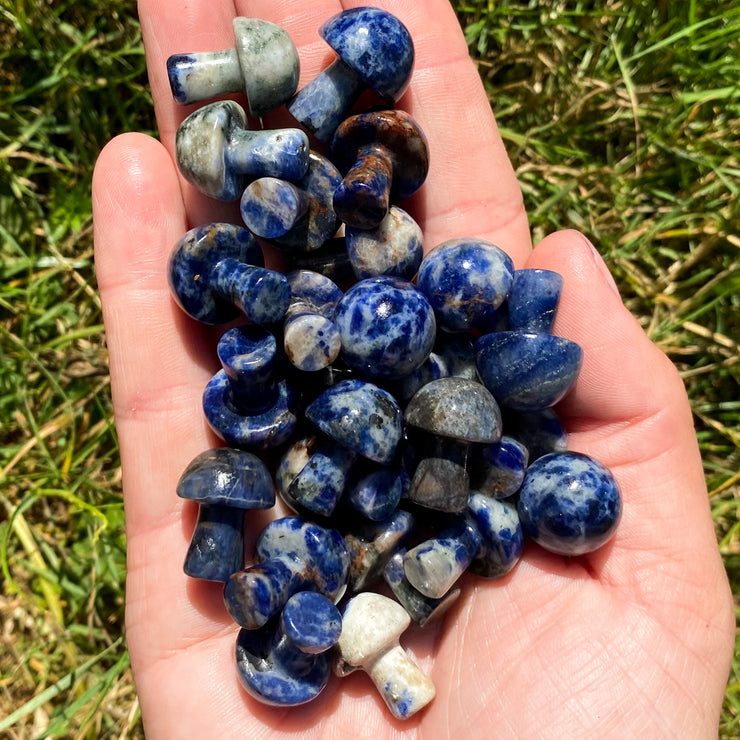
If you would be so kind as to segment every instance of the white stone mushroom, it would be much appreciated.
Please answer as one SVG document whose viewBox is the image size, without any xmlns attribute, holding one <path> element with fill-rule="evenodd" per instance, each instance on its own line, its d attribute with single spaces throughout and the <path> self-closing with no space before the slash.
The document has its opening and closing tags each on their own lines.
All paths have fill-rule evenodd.
<svg viewBox="0 0 740 740">
<path fill-rule="evenodd" d="M 348 601 L 343 614 L 341 635 L 337 644 L 340 659 L 334 670 L 340 675 L 345 675 L 358 668 L 368 673 L 393 715 L 400 719 L 407 719 L 428 704 L 434 697 L 436 692 L 433 684 L 399 644 L 399 637 L 409 625 L 410 617 L 404 608 L 392 599 L 373 592 L 361 592 Z"/>
</svg>

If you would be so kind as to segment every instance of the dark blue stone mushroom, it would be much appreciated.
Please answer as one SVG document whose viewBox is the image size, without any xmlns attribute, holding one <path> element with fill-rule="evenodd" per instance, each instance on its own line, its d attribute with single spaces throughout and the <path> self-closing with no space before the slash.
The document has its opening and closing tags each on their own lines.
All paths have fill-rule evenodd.
<svg viewBox="0 0 740 740">
<path fill-rule="evenodd" d="M 325 688 L 332 670 L 328 652 L 337 642 L 341 633 L 342 622 L 340 613 L 331 600 L 319 593 L 305 591 L 294 594 L 286 603 L 277 625 L 270 624 L 258 630 L 241 629 L 235 646 L 239 682 L 249 694 L 262 703 L 278 706 L 297 706 L 314 699 Z"/>
<path fill-rule="evenodd" d="M 263 462 L 252 453 L 228 448 L 218 448 L 201 453 L 186 468 L 177 484 L 177 495 L 200 504 L 198 519 L 185 560 L 184 571 L 189 576 L 205 580 L 226 581 L 230 575 L 243 567 L 244 554 L 243 527 L 245 514 L 248 509 L 264 509 L 272 507 L 276 501 L 271 475 Z"/>
<path fill-rule="evenodd" d="M 176 133 L 176 160 L 182 175 L 201 192 L 215 199 L 229 201 L 238 200 L 251 179 L 268 176 L 297 181 L 306 174 L 309 164 L 309 143 L 305 132 L 298 129 L 248 130 L 246 113 L 236 102 L 226 100 L 209 104 L 195 111 L 182 121 Z"/>
<path fill-rule="evenodd" d="M 280 273 L 265 269 L 261 247 L 247 229 L 226 223 L 210 223 L 189 230 L 176 244 L 168 262 L 168 275 L 171 292 L 178 305 L 192 318 L 207 324 L 224 324 L 243 314 L 251 324 L 271 324 L 282 318 L 290 303 L 290 290 L 287 279 Z"/>
<path fill-rule="evenodd" d="M 302 89 L 287 106 L 290 113 L 320 141 L 328 141 L 364 89 L 370 88 L 389 104 L 393 104 L 401 97 L 407 86 L 413 69 L 414 49 L 410 34 L 398 18 L 384 10 L 372 7 L 360 7 L 342 11 L 325 22 L 319 30 L 319 34 L 338 55 L 332 65 Z"/>
<path fill-rule="evenodd" d="M 375 229 L 388 214 L 391 200 L 403 200 L 417 191 L 425 181 L 429 168 L 429 151 L 426 137 L 416 121 L 407 113 L 401 110 L 385 110 L 358 114 L 343 121 L 337 129 L 331 143 L 331 159 L 345 176 L 334 194 L 334 210 L 342 221 L 353 228 L 364 229 Z"/>
<path fill-rule="evenodd" d="M 478 372 L 482 381 L 502 406 L 515 410 L 532 411 L 548 408 L 554 405 L 564 397 L 576 381 L 582 362 L 583 352 L 579 345 L 568 339 L 551 335 L 510 331 L 486 334 L 478 339 L 475 346 Z"/>
<path fill-rule="evenodd" d="M 255 326 L 235 327 L 224 334 L 219 341 L 217 349 L 222 368 L 208 383 L 203 393 L 203 407 L 206 418 L 212 429 L 232 447 L 260 450 L 279 446 L 289 439 L 296 425 L 296 418 L 291 408 L 291 394 L 286 383 L 276 376 L 277 343 L 274 336 L 264 328 Z"/>
<path fill-rule="evenodd" d="M 298 517 L 285 517 L 269 523 L 259 536 L 256 545 L 255 564 L 231 575 L 224 588 L 224 603 L 235 622 L 246 629 L 256 629 L 264 625 L 281 610 L 289 598 L 300 591 L 312 591 L 320 593 L 333 601 L 338 600 L 346 588 L 349 571 L 349 558 L 342 536 L 335 530 L 323 527 Z"/>
<path fill-rule="evenodd" d="M 229 49 L 207 52 L 181 53 L 170 56 L 167 61 L 167 71 L 173 98 L 182 105 L 214 98 L 228 93 L 245 91 L 251 116 L 259 118 L 288 101 L 297 89 L 299 74 L 299 58 L 294 44 L 286 31 L 273 23 L 256 18 L 236 17 L 233 22 L 235 46 Z"/>
<path fill-rule="evenodd" d="M 605 466 L 585 454 L 569 451 L 544 455 L 530 465 L 519 493 L 517 506 L 524 533 L 545 549 L 562 555 L 573 556 L 589 553 L 604 545 L 613 535 L 621 516 L 622 506 L 621 493 L 615 478 Z"/>
</svg>

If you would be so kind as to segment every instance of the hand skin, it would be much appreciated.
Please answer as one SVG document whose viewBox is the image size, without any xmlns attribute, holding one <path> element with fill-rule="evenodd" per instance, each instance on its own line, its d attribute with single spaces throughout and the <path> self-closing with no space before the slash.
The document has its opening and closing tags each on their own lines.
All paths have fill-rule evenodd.
<svg viewBox="0 0 740 740">
<path fill-rule="evenodd" d="M 162 143 L 140 134 L 119 135 L 101 153 L 93 179 L 97 271 L 109 348 L 114 407 L 122 460 L 128 544 L 126 633 L 148 739 L 263 738 L 294 734 L 306 739 L 403 737 L 527 739 L 558 738 L 715 739 L 734 635 L 732 601 L 713 531 L 700 458 L 685 390 L 673 366 L 649 340 L 623 305 L 602 260 L 584 237 L 573 231 L 554 233 L 532 250 L 522 198 L 481 85 L 448 0 L 378 2 L 407 24 L 417 47 L 412 85 L 400 104 L 417 119 L 430 140 L 432 171 L 410 208 L 424 229 L 426 249 L 448 238 L 478 235 L 510 252 L 517 265 L 554 269 L 564 274 L 565 284 L 555 332 L 579 342 L 586 353 L 581 377 L 560 409 L 570 434 L 569 447 L 590 454 L 611 468 L 623 490 L 624 514 L 612 543 L 592 555 L 566 560 L 529 545 L 519 566 L 500 582 L 465 577 L 464 596 L 440 626 L 408 632 L 403 641 L 436 683 L 437 697 L 428 708 L 403 724 L 393 720 L 364 673 L 333 680 L 318 700 L 299 709 L 270 708 L 253 701 L 237 685 L 233 656 L 236 629 L 224 609 L 219 585 L 188 581 L 181 569 L 196 509 L 175 497 L 176 481 L 191 458 L 219 442 L 207 429 L 200 403 L 203 386 L 216 368 L 213 334 L 181 314 L 169 295 L 164 266 L 174 243 L 193 224 L 237 216 L 233 206 L 209 202 L 179 178 L 172 156 L 175 127 L 188 111 L 172 103 L 164 65 L 170 53 L 224 48 L 232 44 L 231 20 L 234 14 L 261 17 L 286 27 L 302 57 L 301 87 L 334 57 L 316 32 L 321 22 L 344 8 L 363 3 L 190 0 L 140 0 L 139 9 Z M 462 129 L 476 134 L 480 143 L 474 152 L 469 136 L 449 135 Z"/>
</svg>

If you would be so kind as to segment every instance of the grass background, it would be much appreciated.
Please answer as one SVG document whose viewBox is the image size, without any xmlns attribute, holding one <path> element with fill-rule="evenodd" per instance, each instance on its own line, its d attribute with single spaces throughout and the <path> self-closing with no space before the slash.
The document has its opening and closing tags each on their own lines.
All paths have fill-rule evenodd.
<svg viewBox="0 0 740 740">
<path fill-rule="evenodd" d="M 154 129 L 134 0 L 0 0 L 0 580 L 0 736 L 11 738 L 142 738 L 143 734 L 123 636 L 125 549 L 117 444 L 111 413 L 106 351 L 92 258 L 90 180 L 96 154 L 110 137 L 125 130 Z M 692 403 L 719 545 L 735 594 L 740 593 L 740 423 L 740 237 L 738 141 L 740 137 L 740 10 L 727 3 L 625 0 L 513 2 L 454 2 L 524 190 L 536 239 L 555 229 L 574 226 L 586 232 L 604 255 L 629 306 L 654 341 L 675 361 L 684 377 Z M 740 738 L 740 664 L 736 658 L 726 692 L 720 737 Z"/>
</svg>

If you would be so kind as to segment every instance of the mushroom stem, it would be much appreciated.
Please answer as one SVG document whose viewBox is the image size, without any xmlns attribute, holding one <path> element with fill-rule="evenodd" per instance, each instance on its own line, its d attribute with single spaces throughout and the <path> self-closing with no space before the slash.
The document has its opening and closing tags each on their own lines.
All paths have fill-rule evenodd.
<svg viewBox="0 0 740 740">
<path fill-rule="evenodd" d="M 376 227 L 383 221 L 389 210 L 391 182 L 393 175 L 393 162 L 387 151 L 382 147 L 372 144 L 359 149 L 357 160 L 334 193 L 334 209 L 341 220 L 355 228 L 362 229 L 371 229 Z"/>
<path fill-rule="evenodd" d="M 227 92 L 237 92 L 243 85 L 243 75 L 236 48 L 209 52 L 199 52 L 173 55 L 167 59 L 167 70 L 171 88 L 175 101 L 180 104 L 187 104 L 209 99 Z"/>
<path fill-rule="evenodd" d="M 393 715 L 400 719 L 406 719 L 427 705 L 435 697 L 435 688 L 430 680 L 400 646 L 396 645 L 379 656 L 372 664 L 364 667 Z"/>
<path fill-rule="evenodd" d="M 364 86 L 358 75 L 338 57 L 330 66 L 297 93 L 287 107 L 292 116 L 314 135 L 320 141 L 325 142 L 329 140 L 350 109 L 359 96 Z"/>
<path fill-rule="evenodd" d="M 253 178 L 266 177 L 282 178 L 288 180 L 299 180 L 307 173 L 309 152 L 308 142 L 305 133 L 295 128 L 290 128 L 254 131 L 241 128 L 233 131 L 231 137 L 224 148 L 224 159 L 227 169 L 236 174 L 242 174 Z"/>
</svg>

